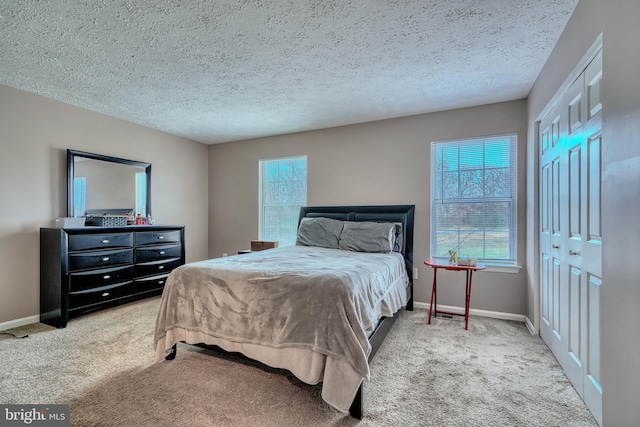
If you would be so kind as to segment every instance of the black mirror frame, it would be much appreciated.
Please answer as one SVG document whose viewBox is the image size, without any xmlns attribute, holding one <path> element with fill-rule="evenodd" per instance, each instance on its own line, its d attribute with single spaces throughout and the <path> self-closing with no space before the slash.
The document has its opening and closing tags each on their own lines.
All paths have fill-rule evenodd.
<svg viewBox="0 0 640 427">
<path fill-rule="evenodd" d="M 151 214 L 151 164 L 149 163 L 131 160 L 108 156 L 68 149 L 67 152 L 67 217 L 74 217 L 74 161 L 76 157 L 80 157 L 122 164 L 144 168 L 146 173 L 146 189 L 147 193 L 146 210 L 147 214 Z"/>
</svg>

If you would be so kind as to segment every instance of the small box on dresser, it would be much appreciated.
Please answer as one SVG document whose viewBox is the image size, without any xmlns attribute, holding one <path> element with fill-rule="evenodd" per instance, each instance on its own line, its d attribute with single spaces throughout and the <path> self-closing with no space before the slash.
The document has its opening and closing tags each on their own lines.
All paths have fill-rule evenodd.
<svg viewBox="0 0 640 427">
<path fill-rule="evenodd" d="M 52 228 L 41 228 L 40 233 L 40 321 L 56 327 L 65 327 L 70 317 L 162 293 L 165 281 L 171 270 L 185 263 L 184 226 L 124 226 L 118 227 Z"/>
</svg>

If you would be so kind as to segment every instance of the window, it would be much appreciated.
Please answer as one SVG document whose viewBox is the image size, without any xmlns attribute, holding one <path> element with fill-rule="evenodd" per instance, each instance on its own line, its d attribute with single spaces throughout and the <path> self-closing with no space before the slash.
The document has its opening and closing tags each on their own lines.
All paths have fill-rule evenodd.
<svg viewBox="0 0 640 427">
<path fill-rule="evenodd" d="M 142 217 L 146 217 L 149 213 L 146 212 L 147 198 L 147 189 L 146 172 L 136 172 L 135 175 L 135 214 L 140 213 Z"/>
<path fill-rule="evenodd" d="M 515 134 L 454 141 L 432 142 L 431 193 L 431 257 L 449 257 L 449 250 L 457 250 L 458 257 L 482 259 L 485 264 L 501 264 L 514 265 L 517 260 L 516 248 L 517 234 L 517 184 L 516 157 L 517 138 Z"/>
<path fill-rule="evenodd" d="M 280 246 L 295 245 L 300 207 L 306 206 L 307 198 L 307 158 L 301 157 L 266 160 L 261 160 L 259 164 L 260 185 L 259 190 L 260 205 L 259 220 L 259 235 L 261 240 L 272 241 L 278 241 Z"/>
<path fill-rule="evenodd" d="M 74 191 L 73 195 L 74 201 L 74 211 L 73 216 L 78 217 L 85 216 L 86 210 L 86 177 L 80 177 L 78 178 L 74 178 Z"/>
</svg>

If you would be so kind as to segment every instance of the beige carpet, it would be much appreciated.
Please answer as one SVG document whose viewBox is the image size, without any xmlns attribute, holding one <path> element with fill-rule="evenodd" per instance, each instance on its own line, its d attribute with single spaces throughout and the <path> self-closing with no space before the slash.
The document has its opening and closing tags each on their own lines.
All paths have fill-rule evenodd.
<svg viewBox="0 0 640 427">
<path fill-rule="evenodd" d="M 334 410 L 321 400 L 318 387 L 303 384 L 289 374 L 230 356 L 221 356 L 196 347 L 180 345 L 175 361 L 154 363 L 152 334 L 159 298 L 154 298 L 79 317 L 69 322 L 67 328 L 59 330 L 40 324 L 14 329 L 14 333 L 30 335 L 22 340 L 0 334 L 0 403 L 69 403 L 72 426 L 546 426 L 597 426 L 594 420 L 540 338 L 530 335 L 523 324 L 477 317 L 471 317 L 468 332 L 459 321 L 438 319 L 426 325 L 427 311 L 403 312 L 371 365 L 372 381 L 365 384 L 364 418 L 360 422 Z"/>
</svg>

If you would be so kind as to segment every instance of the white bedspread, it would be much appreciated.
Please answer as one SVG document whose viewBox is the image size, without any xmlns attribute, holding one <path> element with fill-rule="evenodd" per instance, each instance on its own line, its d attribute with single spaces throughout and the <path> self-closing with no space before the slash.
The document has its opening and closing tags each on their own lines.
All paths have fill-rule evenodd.
<svg viewBox="0 0 640 427">
<path fill-rule="evenodd" d="M 323 381 L 322 397 L 326 402 L 342 411 L 347 411 L 363 379 L 369 379 L 368 355 L 371 349 L 367 337 L 382 316 L 391 316 L 407 303 L 406 287 L 408 282 L 404 259 L 400 253 L 364 253 L 304 246 L 292 246 L 209 260 L 184 265 L 172 271 L 165 286 L 157 319 L 154 340 L 158 360 L 162 360 L 176 342 L 215 344 L 228 351 L 237 351 L 268 365 L 289 370 L 301 380 L 310 384 Z"/>
</svg>

